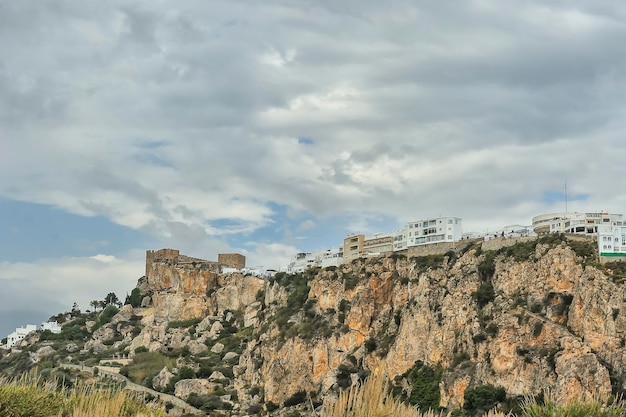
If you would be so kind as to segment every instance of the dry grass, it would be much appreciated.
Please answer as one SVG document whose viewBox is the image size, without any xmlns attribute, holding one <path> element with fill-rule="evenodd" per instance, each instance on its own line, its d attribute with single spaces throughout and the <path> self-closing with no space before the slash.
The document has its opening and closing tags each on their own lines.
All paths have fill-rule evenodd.
<svg viewBox="0 0 626 417">
<path fill-rule="evenodd" d="M 100 389 L 93 385 L 79 385 L 76 389 L 69 391 L 59 391 L 55 389 L 56 384 L 45 383 L 28 376 L 16 381 L 0 381 L 0 416 L 5 417 L 162 417 L 166 415 L 162 406 L 148 406 L 139 398 L 130 392 L 117 389 Z"/>
<path fill-rule="evenodd" d="M 321 414 L 322 417 L 428 417 L 443 416 L 450 417 L 451 414 L 443 414 L 433 411 L 421 412 L 415 408 L 405 404 L 390 394 L 388 388 L 388 383 L 379 372 L 375 372 L 361 385 L 341 392 L 336 400 L 331 399 L 324 402 Z"/>
</svg>

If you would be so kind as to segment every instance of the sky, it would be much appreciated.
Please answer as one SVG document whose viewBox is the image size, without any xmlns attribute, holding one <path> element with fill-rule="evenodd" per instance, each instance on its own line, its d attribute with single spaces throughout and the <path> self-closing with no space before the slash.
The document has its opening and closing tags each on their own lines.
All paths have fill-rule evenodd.
<svg viewBox="0 0 626 417">
<path fill-rule="evenodd" d="M 533 215 L 564 210 L 566 180 L 569 210 L 625 212 L 626 197 L 620 184 L 626 173 L 626 3 L 617 1 L 468 0 L 463 2 L 282 0 L 253 2 L 233 0 L 128 1 L 62 0 L 50 2 L 0 0 L 0 337 L 26 322 L 37 324 L 77 302 L 83 310 L 112 291 L 123 299 L 144 273 L 145 250 L 169 247 L 188 255 L 215 261 L 218 252 L 243 252 L 249 266 L 279 267 L 297 252 L 337 247 L 348 233 L 393 232 L 409 221 L 436 216 L 462 216 L 464 231 L 484 232 L 512 224 L 530 224 Z"/>
</svg>

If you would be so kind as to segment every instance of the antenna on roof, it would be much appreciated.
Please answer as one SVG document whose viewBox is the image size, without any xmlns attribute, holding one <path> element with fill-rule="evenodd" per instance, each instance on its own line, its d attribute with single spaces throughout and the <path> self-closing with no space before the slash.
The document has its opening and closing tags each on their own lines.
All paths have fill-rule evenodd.
<svg viewBox="0 0 626 417">
<path fill-rule="evenodd" d="M 567 202 L 568 204 L 567 186 L 567 178 L 565 178 L 565 211 L 566 215 L 568 211 Z"/>
</svg>

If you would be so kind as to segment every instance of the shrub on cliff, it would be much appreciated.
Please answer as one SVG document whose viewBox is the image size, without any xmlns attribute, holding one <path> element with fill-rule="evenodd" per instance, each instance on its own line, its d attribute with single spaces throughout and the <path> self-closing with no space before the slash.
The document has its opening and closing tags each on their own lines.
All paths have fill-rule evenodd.
<svg viewBox="0 0 626 417">
<path fill-rule="evenodd" d="M 464 395 L 464 404 L 463 408 L 472 415 L 480 415 L 487 412 L 506 400 L 506 393 L 504 389 L 500 387 L 496 387 L 490 384 L 485 384 L 466 389 Z"/>
</svg>

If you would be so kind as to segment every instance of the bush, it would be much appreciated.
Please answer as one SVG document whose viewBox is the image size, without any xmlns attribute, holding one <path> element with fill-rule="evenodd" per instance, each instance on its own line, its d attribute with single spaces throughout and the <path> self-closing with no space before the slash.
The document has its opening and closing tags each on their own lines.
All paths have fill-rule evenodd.
<svg viewBox="0 0 626 417">
<path fill-rule="evenodd" d="M 284 406 L 287 407 L 293 406 L 305 402 L 307 398 L 307 394 L 306 391 L 302 390 L 295 393 L 284 402 Z"/>
<path fill-rule="evenodd" d="M 500 387 L 496 387 L 490 384 L 485 384 L 466 389 L 464 396 L 464 404 L 463 408 L 471 414 L 474 415 L 478 415 L 483 414 L 495 407 L 506 399 L 506 393 L 504 389 Z"/>
<path fill-rule="evenodd" d="M 480 281 L 488 281 L 492 279 L 495 273 L 495 254 L 493 251 L 485 252 L 485 257 L 479 264 L 477 268 L 478 273 Z"/>
<path fill-rule="evenodd" d="M 484 282 L 480 284 L 480 285 L 477 291 L 473 294 L 473 298 L 475 299 L 481 309 L 483 307 L 495 299 L 495 292 L 493 286 L 490 282 Z"/>
<path fill-rule="evenodd" d="M 193 369 L 189 367 L 186 366 L 179 368 L 178 375 L 180 379 L 191 379 L 195 378 L 195 373 Z"/>
<path fill-rule="evenodd" d="M 195 318 L 191 319 L 178 321 L 172 321 L 168 323 L 167 328 L 168 330 L 172 328 L 187 328 L 193 326 L 195 326 L 201 322 L 202 318 Z"/>
<path fill-rule="evenodd" d="M 365 347 L 367 352 L 369 353 L 375 351 L 377 347 L 377 343 L 376 342 L 373 338 L 368 338 L 364 343 L 364 347 Z"/>
<path fill-rule="evenodd" d="M 444 370 L 440 367 L 433 368 L 423 364 L 421 361 L 416 361 L 414 366 L 401 376 L 396 378 L 396 381 L 406 379 L 411 388 L 408 398 L 403 392 L 401 387 L 397 387 L 393 390 L 396 395 L 400 394 L 401 399 L 408 402 L 412 405 L 416 406 L 421 410 L 439 410 L 440 398 L 439 385 Z"/>
<path fill-rule="evenodd" d="M 113 317 L 119 312 L 119 308 L 113 305 L 109 305 L 100 313 L 96 322 L 96 323 L 92 329 L 94 331 L 104 325 L 109 323 Z"/>
<path fill-rule="evenodd" d="M 126 297 L 125 304 L 129 304 L 133 307 L 135 308 L 140 307 L 142 300 L 142 296 L 141 292 L 138 288 L 134 288 L 131 292 L 131 294 Z"/>
</svg>

